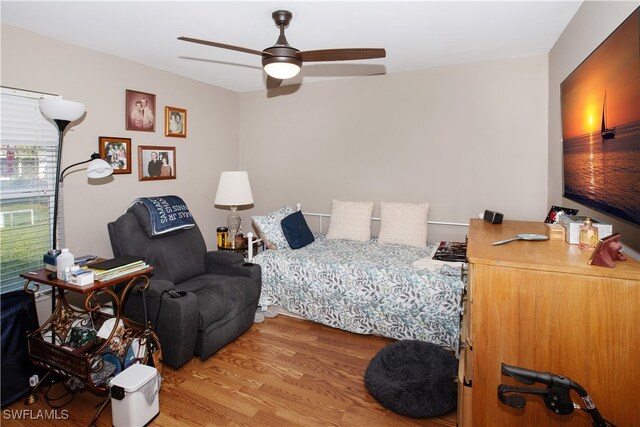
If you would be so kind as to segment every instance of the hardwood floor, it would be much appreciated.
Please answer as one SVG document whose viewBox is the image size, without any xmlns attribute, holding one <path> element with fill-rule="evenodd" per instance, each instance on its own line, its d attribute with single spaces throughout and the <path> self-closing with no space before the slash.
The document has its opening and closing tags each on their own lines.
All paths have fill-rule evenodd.
<svg viewBox="0 0 640 427">
<path fill-rule="evenodd" d="M 429 426 L 456 426 L 455 411 L 440 418 L 424 419 L 412 419 L 398 415 L 380 406 L 368 393 L 364 385 L 363 376 L 370 359 L 382 348 L 393 340 L 379 337 L 358 335 L 302 320 L 281 315 L 253 325 L 248 332 L 204 362 L 195 358 L 177 370 L 165 366 L 160 397 L 160 414 L 150 425 L 155 426 Z M 87 425 L 95 412 L 95 406 L 104 399 L 87 392 L 77 394 L 70 404 L 53 412 L 41 395 L 37 404 L 26 406 L 22 400 L 3 410 L 2 425 L 49 426 L 59 425 L 80 426 Z M 109 405 L 98 418 L 97 426 L 112 426 L 111 409 Z M 10 411 L 26 411 L 27 420 L 12 419 Z M 56 384 L 49 395 L 59 395 L 64 391 L 61 384 Z M 44 420 L 57 416 L 58 420 Z"/>
</svg>

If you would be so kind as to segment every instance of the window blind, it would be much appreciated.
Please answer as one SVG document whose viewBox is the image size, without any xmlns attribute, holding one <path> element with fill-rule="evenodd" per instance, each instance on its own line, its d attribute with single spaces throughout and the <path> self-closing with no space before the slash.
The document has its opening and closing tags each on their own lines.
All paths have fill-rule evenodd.
<svg viewBox="0 0 640 427">
<path fill-rule="evenodd" d="M 57 96 L 2 87 L 0 93 L 0 293 L 22 288 L 24 281 L 18 274 L 43 267 L 42 257 L 51 247 L 53 204 L 58 144 L 58 132 L 56 126 L 44 118 L 40 111 L 38 103 L 38 98 L 57 98 Z"/>
</svg>

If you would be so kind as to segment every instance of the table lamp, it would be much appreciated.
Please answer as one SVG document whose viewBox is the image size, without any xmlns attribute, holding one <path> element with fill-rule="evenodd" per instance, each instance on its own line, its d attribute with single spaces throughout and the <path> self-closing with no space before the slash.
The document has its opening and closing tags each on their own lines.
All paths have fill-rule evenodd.
<svg viewBox="0 0 640 427">
<path fill-rule="evenodd" d="M 221 174 L 214 203 L 218 206 L 230 206 L 230 212 L 227 219 L 227 224 L 229 231 L 229 241 L 231 245 L 235 245 L 235 238 L 239 231 L 241 222 L 241 218 L 237 211 L 238 205 L 246 205 L 253 204 L 253 198 L 247 171 L 224 171 Z"/>
</svg>

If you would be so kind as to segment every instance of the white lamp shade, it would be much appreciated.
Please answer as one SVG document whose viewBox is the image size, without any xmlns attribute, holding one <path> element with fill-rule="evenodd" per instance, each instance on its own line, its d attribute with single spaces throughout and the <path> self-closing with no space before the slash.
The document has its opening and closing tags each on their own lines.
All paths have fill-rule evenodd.
<svg viewBox="0 0 640 427">
<path fill-rule="evenodd" d="M 78 102 L 60 99 L 39 99 L 39 105 L 40 109 L 45 116 L 53 120 L 65 120 L 70 122 L 78 119 L 83 115 L 86 110 L 84 104 Z"/>
<path fill-rule="evenodd" d="M 247 172 L 245 171 L 225 171 L 221 173 L 214 204 L 222 206 L 235 206 L 252 204 L 254 202 Z"/>
<path fill-rule="evenodd" d="M 273 62 L 265 65 L 264 68 L 265 72 L 270 76 L 274 78 L 283 80 L 291 78 L 297 75 L 300 70 L 300 66 L 294 63 L 284 62 Z"/>
<path fill-rule="evenodd" d="M 113 169 L 111 165 L 102 159 L 98 158 L 93 160 L 89 162 L 87 170 L 87 176 L 94 179 L 97 178 L 101 178 L 109 176 L 113 174 Z"/>
</svg>

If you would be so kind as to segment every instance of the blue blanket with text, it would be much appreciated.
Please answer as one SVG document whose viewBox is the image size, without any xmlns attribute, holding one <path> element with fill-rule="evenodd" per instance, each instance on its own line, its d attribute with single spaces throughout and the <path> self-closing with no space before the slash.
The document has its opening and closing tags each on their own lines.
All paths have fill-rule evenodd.
<svg viewBox="0 0 640 427">
<path fill-rule="evenodd" d="M 149 211 L 152 228 L 152 235 L 159 235 L 178 230 L 191 228 L 195 226 L 193 218 L 186 204 L 180 197 L 171 195 L 172 196 L 152 197 L 144 197 L 135 199 L 132 206 L 138 203 L 144 204 Z"/>
</svg>

